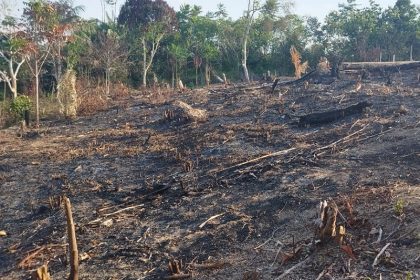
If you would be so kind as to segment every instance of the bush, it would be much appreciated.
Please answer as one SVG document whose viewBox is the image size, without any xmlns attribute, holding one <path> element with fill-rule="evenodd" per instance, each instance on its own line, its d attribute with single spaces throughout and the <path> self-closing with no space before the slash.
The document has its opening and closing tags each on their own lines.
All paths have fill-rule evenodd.
<svg viewBox="0 0 420 280">
<path fill-rule="evenodd" d="M 11 112 L 10 107 L 10 102 L 8 100 L 0 102 L 0 128 L 5 128 L 17 122 L 15 114 Z"/>
<path fill-rule="evenodd" d="M 15 98 L 10 105 L 10 110 L 14 113 L 21 119 L 23 119 L 24 115 L 24 112 L 30 110 L 31 106 L 31 101 L 29 97 L 24 95 L 22 95 Z"/>
</svg>

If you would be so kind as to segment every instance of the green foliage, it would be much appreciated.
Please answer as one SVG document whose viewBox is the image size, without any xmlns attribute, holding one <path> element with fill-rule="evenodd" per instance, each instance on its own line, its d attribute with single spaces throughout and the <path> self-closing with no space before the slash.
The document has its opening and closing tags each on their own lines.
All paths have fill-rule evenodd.
<svg viewBox="0 0 420 280">
<path fill-rule="evenodd" d="M 120 13 L 118 17 L 118 24 L 126 26 L 129 30 L 135 32 L 139 30 L 142 32 L 146 32 L 150 25 L 158 22 L 163 24 L 166 32 L 173 31 L 177 25 L 175 12 L 165 1 L 161 0 L 127 0 L 121 8 Z"/>
<path fill-rule="evenodd" d="M 154 73 L 160 81 L 182 78 L 184 84 L 204 84 L 205 68 L 220 76 L 225 73 L 229 80 L 237 80 L 242 77 L 241 65 L 243 37 L 249 22 L 251 24 L 248 39 L 247 65 L 252 78 L 257 79 L 268 71 L 282 75 L 294 74 L 289 52 L 293 44 L 302 55 L 302 61 L 308 60 L 311 67 L 315 67 L 321 56 L 326 56 L 333 65 L 342 61 L 375 61 L 382 57 L 383 61 L 390 60 L 394 54 L 400 59 L 407 59 L 412 45 L 414 60 L 420 60 L 420 10 L 409 0 L 397 0 L 393 6 L 385 8 L 372 1 L 365 7 L 359 6 L 356 0 L 348 0 L 341 4 L 323 20 L 311 17 L 305 18 L 288 12 L 292 2 L 285 0 L 251 0 L 250 12 L 243 6 L 244 16 L 238 19 L 229 18 L 225 7 L 221 5 L 213 12 L 204 14 L 200 6 L 185 4 L 176 12 L 163 0 L 126 0 L 122 6 L 116 22 L 102 22 L 98 20 L 82 21 L 78 17 L 81 7 L 74 7 L 71 0 L 27 0 L 22 18 L 4 17 L 0 39 L 0 51 L 4 52 L 6 58 L 13 57 L 14 65 L 31 50 L 38 54 L 46 50 L 45 45 L 49 44 L 50 57 L 46 60 L 49 67 L 41 70 L 56 79 L 68 68 L 76 69 L 80 78 L 100 85 L 106 76 L 112 80 L 125 80 L 127 76 L 132 85 L 140 84 L 143 75 L 150 79 Z M 108 55 L 108 58 L 116 57 L 122 52 L 126 52 L 119 64 L 105 59 L 105 50 L 115 51 L 116 55 Z M 141 71 L 145 61 L 152 62 L 148 74 Z M 7 59 L 0 59 L 0 71 L 7 69 Z M 152 59 L 151 51 L 158 40 L 159 47 Z M 23 75 L 19 75 L 19 83 L 28 83 Z M 29 70 L 24 66 L 22 72 Z M 145 49 L 148 55 L 144 59 Z"/>
<path fill-rule="evenodd" d="M 25 95 L 20 95 L 14 99 L 10 105 L 10 110 L 14 113 L 20 118 L 24 118 L 23 117 L 24 112 L 30 110 L 31 106 L 31 101 L 29 97 Z"/>
<path fill-rule="evenodd" d="M 396 215 L 400 216 L 405 213 L 404 212 L 405 202 L 403 198 L 399 198 L 396 202 L 394 206 L 394 211 Z"/>
</svg>

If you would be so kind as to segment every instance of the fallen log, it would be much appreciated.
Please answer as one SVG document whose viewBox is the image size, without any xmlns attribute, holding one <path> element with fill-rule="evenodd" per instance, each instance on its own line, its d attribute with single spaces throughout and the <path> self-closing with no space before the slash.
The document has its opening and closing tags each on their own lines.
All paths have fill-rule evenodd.
<svg viewBox="0 0 420 280">
<path fill-rule="evenodd" d="M 303 127 L 309 125 L 316 125 L 328 123 L 336 121 L 340 119 L 348 116 L 357 114 L 361 114 L 366 107 L 370 107 L 372 105 L 366 101 L 363 101 L 356 104 L 342 109 L 338 109 L 330 111 L 315 113 L 307 114 L 309 115 L 300 116 L 299 119 L 298 126 Z"/>
<path fill-rule="evenodd" d="M 382 72 L 387 71 L 396 72 L 401 70 L 420 69 L 420 61 L 401 61 L 399 62 L 362 62 L 352 63 L 344 62 L 342 65 L 342 70 L 346 72 L 359 71 L 366 70 L 372 72 Z"/>
<path fill-rule="evenodd" d="M 399 61 L 395 62 L 343 62 L 342 65 L 342 69 L 345 70 L 350 70 L 374 68 L 398 67 L 404 69 L 411 69 L 420 67 L 420 61 Z"/>
<path fill-rule="evenodd" d="M 316 69 L 309 72 L 300 78 L 295 80 L 289 81 L 284 82 L 279 84 L 279 80 L 280 81 L 277 77 L 277 80 L 276 78 L 272 86 L 272 94 L 277 86 L 280 86 L 293 85 L 301 83 L 309 79 L 317 70 Z"/>
</svg>

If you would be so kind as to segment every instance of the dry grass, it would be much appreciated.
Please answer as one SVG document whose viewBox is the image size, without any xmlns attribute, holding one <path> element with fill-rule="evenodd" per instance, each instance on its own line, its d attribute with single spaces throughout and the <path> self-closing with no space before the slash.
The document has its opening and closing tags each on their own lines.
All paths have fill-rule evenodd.
<svg viewBox="0 0 420 280">
<path fill-rule="evenodd" d="M 88 115 L 92 115 L 100 111 L 106 110 L 108 107 L 108 100 L 104 93 L 103 87 L 90 88 L 82 89 L 80 84 L 78 87 L 78 99 L 79 103 L 78 108 L 78 115 L 84 116 Z"/>
<path fill-rule="evenodd" d="M 291 58 L 293 65 L 294 63 L 295 71 L 295 77 L 297 78 L 301 78 L 302 74 L 303 74 L 307 71 L 308 67 L 308 62 L 301 63 L 301 56 L 300 54 L 294 46 L 292 46 L 290 50 Z"/>
<path fill-rule="evenodd" d="M 124 84 L 120 82 L 119 82 L 112 85 L 111 96 L 114 101 L 116 101 L 127 98 L 130 94 L 130 89 Z"/>
<path fill-rule="evenodd" d="M 175 104 L 175 106 L 181 109 L 188 119 L 199 122 L 206 121 L 208 117 L 207 112 L 204 110 L 192 108 L 191 106 L 184 102 L 180 101 L 177 101 L 173 104 Z"/>
</svg>

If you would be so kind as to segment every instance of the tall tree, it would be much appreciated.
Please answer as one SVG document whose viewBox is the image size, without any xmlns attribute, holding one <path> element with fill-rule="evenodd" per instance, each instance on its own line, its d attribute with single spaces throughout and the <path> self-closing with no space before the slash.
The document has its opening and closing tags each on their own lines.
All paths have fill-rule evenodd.
<svg viewBox="0 0 420 280">
<path fill-rule="evenodd" d="M 54 71 L 54 77 L 57 82 L 60 81 L 63 73 L 63 65 L 64 59 L 63 54 L 63 50 L 72 39 L 75 29 L 80 22 L 80 17 L 77 15 L 83 10 L 83 6 L 74 6 L 72 0 L 57 0 L 59 1 L 50 2 L 51 8 L 55 12 L 49 16 L 51 16 L 50 21 L 50 31 L 49 42 L 51 50 L 51 56 L 53 61 Z"/>
<path fill-rule="evenodd" d="M 108 96 L 110 93 L 110 83 L 113 73 L 126 67 L 127 59 L 128 54 L 126 50 L 122 45 L 120 41 L 123 36 L 119 35 L 115 25 L 111 23 L 112 24 L 101 24 L 98 29 L 97 33 L 95 37 L 91 39 L 91 50 L 92 58 L 98 62 L 99 66 L 104 73 L 105 77 L 105 81 L 106 95 Z"/>
<path fill-rule="evenodd" d="M 275 17 L 281 9 L 286 12 L 292 3 L 287 1 L 271 0 L 266 0 L 264 4 L 261 4 L 259 0 L 248 0 L 248 7 L 242 19 L 244 23 L 244 29 L 242 37 L 242 55 L 241 64 L 243 71 L 245 81 L 248 82 L 250 81 L 249 73 L 247 64 L 248 54 L 248 45 L 251 29 L 253 25 L 255 15 L 259 12 L 263 12 L 268 15 Z"/>
<path fill-rule="evenodd" d="M 153 63 L 154 58 L 160 46 L 162 40 L 165 35 L 175 30 L 177 24 L 175 11 L 163 0 L 127 0 L 121 8 L 118 18 L 118 23 L 126 27 L 135 37 L 135 41 L 142 49 L 141 55 L 142 59 L 142 83 L 145 88 L 147 85 L 147 75 Z"/>
<path fill-rule="evenodd" d="M 415 36 L 419 29 L 418 24 L 420 17 L 419 9 L 408 0 L 397 0 L 394 6 L 384 11 L 382 17 L 380 37 L 381 37 L 385 46 L 385 51 L 390 59 L 394 55 L 398 56 L 402 59 L 408 59 L 410 55 L 409 55 L 413 45 L 419 44 L 419 39 Z"/>
<path fill-rule="evenodd" d="M 21 26 L 15 18 L 8 16 L 2 22 L 3 31 L 0 34 L 0 59 L 5 61 L 7 64 L 7 70 L 0 70 L 0 80 L 6 83 L 9 87 L 12 93 L 12 97 L 16 98 L 18 94 L 17 84 L 19 71 L 26 60 L 26 55 L 29 45 L 24 33 L 21 30 Z"/>
<path fill-rule="evenodd" d="M 54 25 L 53 19 L 57 16 L 56 11 L 52 5 L 45 0 L 33 0 L 25 3 L 24 14 L 27 38 L 30 40 L 30 51 L 27 57 L 27 64 L 35 80 L 36 114 L 36 126 L 39 127 L 40 119 L 39 96 L 39 91 L 40 75 L 45 62 L 50 53 L 50 47 L 51 35 Z"/>
</svg>

